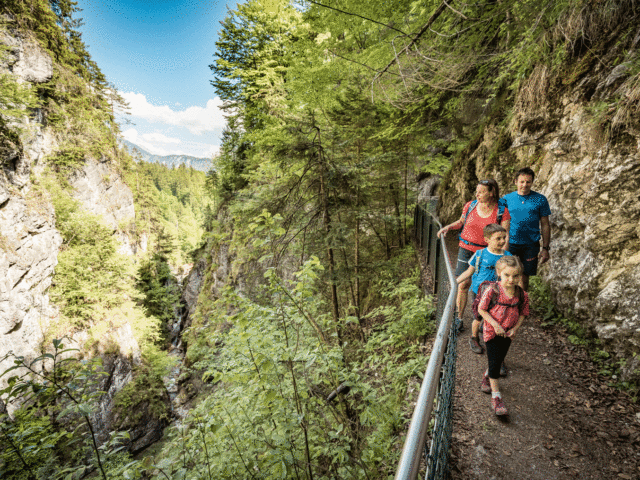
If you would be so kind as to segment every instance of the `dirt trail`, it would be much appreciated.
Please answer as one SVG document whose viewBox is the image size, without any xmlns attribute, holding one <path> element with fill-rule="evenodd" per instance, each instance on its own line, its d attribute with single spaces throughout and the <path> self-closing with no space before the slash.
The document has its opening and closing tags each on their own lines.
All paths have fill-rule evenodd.
<svg viewBox="0 0 640 480">
<path fill-rule="evenodd" d="M 459 338 L 452 447 L 450 466 L 453 479 L 549 480 L 554 479 L 640 479 L 640 407 L 630 402 L 629 396 L 607 386 L 609 379 L 597 374 L 597 368 L 583 348 L 572 345 L 566 338 L 566 334 L 556 327 L 542 327 L 535 313 L 526 320 L 513 342 L 506 359 L 510 374 L 501 381 L 500 389 L 509 412 L 507 420 L 496 417 L 490 407 L 490 396 L 480 390 L 482 374 L 487 365 L 486 354 L 480 355 L 471 352 L 468 342 L 471 313 L 468 307 L 464 317 L 467 328 Z M 454 244 L 448 249 L 452 258 L 456 258 L 458 247 Z"/>
</svg>

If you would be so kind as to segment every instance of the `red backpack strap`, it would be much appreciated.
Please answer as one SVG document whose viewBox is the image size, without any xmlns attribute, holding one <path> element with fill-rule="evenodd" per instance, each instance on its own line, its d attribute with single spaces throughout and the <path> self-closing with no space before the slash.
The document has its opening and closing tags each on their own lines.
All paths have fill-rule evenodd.
<svg viewBox="0 0 640 480">
<path fill-rule="evenodd" d="M 490 311 L 498 302 L 500 293 L 499 290 L 497 283 L 491 283 L 493 284 L 489 287 L 491 292 L 490 295 L 490 300 L 489 305 L 487 311 Z"/>
</svg>

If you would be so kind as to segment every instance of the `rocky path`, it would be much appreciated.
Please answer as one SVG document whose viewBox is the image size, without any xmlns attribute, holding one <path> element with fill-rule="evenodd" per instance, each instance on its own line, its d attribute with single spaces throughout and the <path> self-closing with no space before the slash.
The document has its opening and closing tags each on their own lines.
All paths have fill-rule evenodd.
<svg viewBox="0 0 640 480">
<path fill-rule="evenodd" d="M 452 479 L 507 479 L 511 480 L 592 479 L 640 479 L 640 407 L 625 394 L 608 386 L 610 379 L 600 375 L 584 349 L 571 344 L 562 330 L 556 327 L 543 327 L 534 312 L 526 321 L 513 343 L 506 360 L 510 375 L 501 381 L 501 391 L 510 415 L 504 420 L 495 416 L 490 407 L 490 396 L 480 391 L 482 373 L 486 367 L 486 355 L 472 353 L 468 344 L 469 328 L 462 333 L 458 343 L 458 353 L 451 463 Z M 465 325 L 470 326 L 470 309 L 465 314 Z M 449 249 L 453 259 L 458 247 L 453 246 Z"/>
</svg>

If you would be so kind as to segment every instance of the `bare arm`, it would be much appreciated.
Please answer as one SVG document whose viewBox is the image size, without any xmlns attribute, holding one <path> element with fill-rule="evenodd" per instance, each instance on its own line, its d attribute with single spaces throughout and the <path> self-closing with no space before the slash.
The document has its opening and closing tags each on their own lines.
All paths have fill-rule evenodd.
<svg viewBox="0 0 640 480">
<path fill-rule="evenodd" d="M 507 334 L 507 336 L 511 338 L 515 337 L 516 334 L 518 330 L 523 322 L 525 317 L 522 315 L 520 315 L 519 318 L 518 322 Z"/>
<path fill-rule="evenodd" d="M 439 239 L 442 234 L 446 235 L 450 229 L 457 229 L 455 230 L 462 228 L 464 224 L 464 215 L 461 215 L 460 219 L 444 227 L 437 232 L 437 236 Z"/>
<path fill-rule="evenodd" d="M 540 221 L 542 238 L 543 242 L 543 247 L 548 247 L 550 243 L 550 226 L 549 217 L 548 216 L 544 217 L 541 217 Z M 542 265 L 550 259 L 549 251 L 543 248 L 540 252 L 539 257 L 539 261 Z"/>
<path fill-rule="evenodd" d="M 475 266 L 471 266 L 457 278 L 457 283 L 460 284 L 472 276 L 475 270 Z"/>
<path fill-rule="evenodd" d="M 497 335 L 504 336 L 505 332 L 501 325 L 492 317 L 488 311 L 478 308 L 478 312 L 481 317 L 493 327 Z"/>
<path fill-rule="evenodd" d="M 508 219 L 501 221 L 501 226 L 505 229 L 507 233 L 505 246 L 504 249 L 507 250 L 508 250 L 509 246 L 509 238 L 510 224 L 510 220 Z"/>
</svg>

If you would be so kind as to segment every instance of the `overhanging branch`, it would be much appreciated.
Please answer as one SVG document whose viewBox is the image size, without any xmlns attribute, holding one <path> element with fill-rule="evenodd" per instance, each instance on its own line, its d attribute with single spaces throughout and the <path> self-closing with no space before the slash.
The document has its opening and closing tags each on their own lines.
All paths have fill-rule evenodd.
<svg viewBox="0 0 640 480">
<path fill-rule="evenodd" d="M 393 60 L 383 69 L 377 73 L 375 77 L 373 78 L 372 83 L 377 79 L 381 77 L 396 61 L 398 57 L 410 49 L 418 40 L 431 26 L 435 21 L 449 5 L 444 1 L 436 10 L 431 16 L 425 25 L 421 29 L 413 38 L 409 44 L 401 50 L 399 54 L 395 56 Z M 450 3 L 454 3 L 451 0 Z"/>
<path fill-rule="evenodd" d="M 406 33 L 392 26 L 352 12 L 348 12 L 328 5 L 322 4 L 313 0 L 305 0 L 310 3 L 329 9 L 348 15 L 355 16 L 360 18 L 380 25 L 398 32 L 405 36 L 411 36 Z"/>
</svg>

